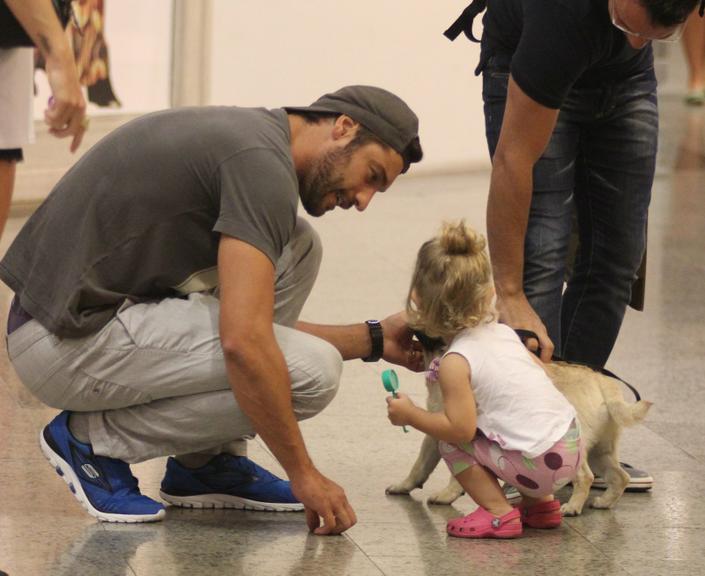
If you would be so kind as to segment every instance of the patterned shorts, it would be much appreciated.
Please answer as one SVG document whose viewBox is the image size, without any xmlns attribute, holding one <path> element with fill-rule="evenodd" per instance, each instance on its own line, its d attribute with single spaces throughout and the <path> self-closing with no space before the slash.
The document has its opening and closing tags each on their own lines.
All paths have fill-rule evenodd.
<svg viewBox="0 0 705 576">
<path fill-rule="evenodd" d="M 439 442 L 440 452 L 453 475 L 458 475 L 472 466 L 480 464 L 494 473 L 497 477 L 514 486 L 523 494 L 536 498 L 550 495 L 573 480 L 581 463 L 581 443 L 579 426 L 574 419 L 565 435 L 541 455 L 531 458 L 526 457 L 522 452 L 502 449 L 497 442 L 489 440 L 478 430 L 475 438 L 470 442 L 459 445 Z"/>
</svg>

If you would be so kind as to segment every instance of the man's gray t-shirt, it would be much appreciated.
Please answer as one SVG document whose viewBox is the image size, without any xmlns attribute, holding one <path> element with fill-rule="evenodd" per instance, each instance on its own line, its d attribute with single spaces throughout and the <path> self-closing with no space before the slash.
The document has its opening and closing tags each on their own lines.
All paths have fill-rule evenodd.
<svg viewBox="0 0 705 576">
<path fill-rule="evenodd" d="M 78 337 L 99 331 L 113 316 L 125 300 L 144 301 L 173 297 L 213 288 L 217 282 L 217 252 L 221 233 L 247 242 L 263 252 L 275 264 L 294 231 L 299 197 L 297 178 L 291 155 L 288 116 L 283 109 L 270 110 L 229 107 L 181 108 L 155 113 L 133 120 L 102 139 L 60 180 L 49 196 L 26 223 L 0 264 L 0 278 L 18 295 L 22 308 L 51 332 L 61 337 Z"/>
</svg>

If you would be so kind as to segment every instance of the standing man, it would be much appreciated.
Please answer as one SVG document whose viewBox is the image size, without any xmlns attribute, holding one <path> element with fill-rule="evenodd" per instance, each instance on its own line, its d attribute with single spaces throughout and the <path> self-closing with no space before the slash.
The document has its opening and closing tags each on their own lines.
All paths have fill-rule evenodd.
<svg viewBox="0 0 705 576">
<path fill-rule="evenodd" d="M 6 0 L 0 3 L 0 237 L 4 228 L 9 212 L 15 181 L 16 163 L 23 160 L 23 147 L 33 141 L 34 57 L 33 44 L 39 49 L 46 62 L 46 71 L 53 99 L 45 112 L 45 121 L 53 135 L 60 138 L 71 137 L 70 151 L 74 152 L 79 146 L 88 124 L 85 115 L 86 104 L 80 86 L 72 48 L 58 18 L 52 0 Z M 60 2 L 70 10 L 70 2 Z"/>
<path fill-rule="evenodd" d="M 305 509 L 309 528 L 319 534 L 341 533 L 357 521 L 343 490 L 319 471 L 308 454 L 297 421 L 319 413 L 336 395 L 343 359 L 387 360 L 419 371 L 423 360 L 401 315 L 349 326 L 324 326 L 297 321 L 315 280 L 321 257 L 320 241 L 307 221 L 297 217 L 298 202 L 315 217 L 338 207 L 364 211 L 378 191 L 386 191 L 399 174 L 421 159 L 417 117 L 399 97 L 377 87 L 348 86 L 303 108 L 251 109 L 228 107 L 187 108 L 154 113 L 130 122 L 101 140 L 69 171 L 27 223 L 0 264 L 0 276 L 16 293 L 8 320 L 9 356 L 24 385 L 46 404 L 64 410 L 41 432 L 41 448 L 90 513 L 104 521 L 138 522 L 162 519 L 164 506 L 140 493 L 128 464 L 171 454 L 161 488 L 162 498 L 177 506 L 282 510 Z M 232 442 L 258 433 L 285 469 L 292 484 L 279 479 L 238 453 Z"/>
<path fill-rule="evenodd" d="M 528 343 L 548 363 L 554 351 L 566 360 L 602 367 L 606 363 L 616 340 L 631 294 L 631 288 L 645 249 L 645 228 L 655 167 L 658 130 L 657 98 L 651 41 L 678 41 L 685 21 L 698 0 L 475 0 L 445 34 L 453 40 L 462 30 L 472 40 L 472 18 L 485 9 L 480 62 L 475 73 L 482 72 L 486 133 L 493 164 L 487 212 L 488 236 L 501 320 L 514 328 L 530 330 L 539 336 Z M 564 282 L 574 211 L 579 225 L 579 243 L 574 268 L 564 291 Z M 648 474 L 629 468 L 632 488 L 649 489 L 653 481 Z"/>
</svg>

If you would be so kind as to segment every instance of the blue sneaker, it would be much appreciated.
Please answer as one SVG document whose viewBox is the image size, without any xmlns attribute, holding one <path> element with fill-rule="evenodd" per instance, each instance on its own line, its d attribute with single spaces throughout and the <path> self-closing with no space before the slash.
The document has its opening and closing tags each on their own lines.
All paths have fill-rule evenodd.
<svg viewBox="0 0 705 576">
<path fill-rule="evenodd" d="M 46 426 L 40 434 L 40 445 L 44 454 L 89 514 L 102 521 L 132 523 L 158 521 L 165 515 L 165 509 L 162 504 L 142 495 L 139 490 L 137 479 L 132 475 L 128 464 L 120 460 L 94 455 L 91 445 L 82 443 L 75 439 L 68 429 L 68 419 L 71 412 L 63 411 Z"/>
<path fill-rule="evenodd" d="M 247 458 L 223 453 L 213 457 L 209 462 L 200 468 L 190 469 L 183 466 L 173 456 L 168 459 L 165 477 L 162 481 L 160 494 L 163 500 L 177 506 L 195 508 L 227 508 L 274 511 L 302 511 L 304 506 L 292 494 L 289 482 L 281 479 L 259 466 Z"/>
</svg>

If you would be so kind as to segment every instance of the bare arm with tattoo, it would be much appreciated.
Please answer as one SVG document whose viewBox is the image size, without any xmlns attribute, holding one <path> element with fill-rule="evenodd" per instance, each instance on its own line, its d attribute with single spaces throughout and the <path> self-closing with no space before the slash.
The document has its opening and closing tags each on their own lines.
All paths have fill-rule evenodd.
<svg viewBox="0 0 705 576">
<path fill-rule="evenodd" d="M 7 0 L 6 4 L 23 27 L 45 58 L 47 75 L 52 93 L 52 100 L 45 112 L 45 121 L 53 135 L 59 138 L 72 137 L 70 149 L 73 153 L 80 145 L 87 126 L 85 120 L 86 103 L 81 90 L 74 59 L 73 50 L 54 10 L 51 0 Z"/>
</svg>

